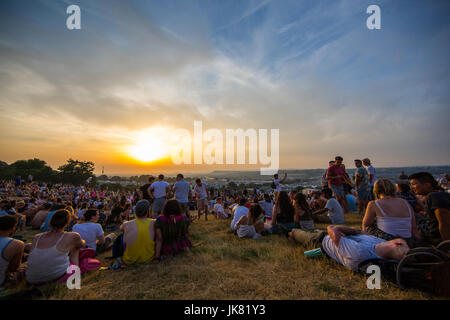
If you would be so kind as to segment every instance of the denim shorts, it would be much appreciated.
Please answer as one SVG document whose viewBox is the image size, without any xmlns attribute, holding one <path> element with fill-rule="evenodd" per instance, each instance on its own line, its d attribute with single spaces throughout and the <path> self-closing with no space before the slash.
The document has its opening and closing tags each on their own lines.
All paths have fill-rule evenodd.
<svg viewBox="0 0 450 320">
<path fill-rule="evenodd" d="M 369 188 L 367 186 L 363 186 L 365 187 L 357 188 L 357 193 L 358 199 L 365 200 L 369 200 L 369 196 L 370 192 Z"/>
<path fill-rule="evenodd" d="M 336 197 L 344 198 L 345 196 L 344 189 L 343 185 L 338 186 L 332 185 L 330 185 L 331 188 L 333 192 Z"/>
<path fill-rule="evenodd" d="M 162 198 L 158 198 L 154 199 L 154 201 L 152 211 L 155 212 L 162 212 L 163 209 L 166 201 L 166 198 L 164 197 L 160 197 Z"/>
</svg>

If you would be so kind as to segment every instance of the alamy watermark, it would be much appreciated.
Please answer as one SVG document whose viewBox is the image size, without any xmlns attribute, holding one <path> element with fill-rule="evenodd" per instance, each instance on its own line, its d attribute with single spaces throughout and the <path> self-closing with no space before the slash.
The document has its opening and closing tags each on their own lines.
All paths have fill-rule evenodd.
<svg viewBox="0 0 450 320">
<path fill-rule="evenodd" d="M 81 8 L 77 5 L 69 5 L 67 8 L 66 13 L 70 15 L 68 17 L 66 20 L 66 25 L 67 29 L 72 30 L 77 30 L 81 29 Z M 377 30 L 381 29 L 381 8 L 377 5 L 369 5 L 366 10 L 366 14 L 371 14 L 366 21 L 366 25 L 369 30 L 377 29 Z"/>
<path fill-rule="evenodd" d="M 76 289 L 81 289 L 81 271 L 78 265 L 70 265 L 67 269 L 67 274 L 71 274 L 66 281 L 66 285 L 69 290 Z"/>
<path fill-rule="evenodd" d="M 278 172 L 279 166 L 279 129 L 270 129 L 270 155 L 269 152 L 269 133 L 268 129 L 225 129 L 225 134 L 219 129 L 213 128 L 203 131 L 203 125 L 202 121 L 194 121 L 194 133 L 193 137 L 187 129 L 176 129 L 173 133 L 171 141 L 171 148 L 170 152 L 172 161 L 175 165 L 187 164 L 226 165 L 242 164 L 268 166 L 259 168 L 261 175 L 272 175 Z"/>
<path fill-rule="evenodd" d="M 381 29 L 381 10 L 379 6 L 377 5 L 371 5 L 367 8 L 366 13 L 368 14 L 372 14 L 367 18 L 366 23 L 366 25 L 369 30 L 377 29 L 377 30 Z"/>
<path fill-rule="evenodd" d="M 370 265 L 367 269 L 366 273 L 371 274 L 368 278 L 366 282 L 367 288 L 371 290 L 376 289 L 381 289 L 381 271 L 379 266 L 375 265 Z"/>
</svg>

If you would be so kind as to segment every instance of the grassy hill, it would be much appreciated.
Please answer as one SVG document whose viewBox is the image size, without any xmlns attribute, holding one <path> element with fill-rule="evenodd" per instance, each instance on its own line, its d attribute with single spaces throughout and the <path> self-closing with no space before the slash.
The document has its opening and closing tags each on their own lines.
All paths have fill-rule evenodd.
<svg viewBox="0 0 450 320">
<path fill-rule="evenodd" d="M 330 259 L 324 258 L 307 259 L 303 254 L 306 249 L 285 238 L 274 235 L 255 240 L 251 239 L 240 239 L 228 232 L 230 220 L 219 221 L 211 217 L 207 222 L 197 220 L 192 224 L 191 239 L 196 246 L 189 251 L 178 256 L 170 257 L 159 263 L 126 267 L 118 270 L 104 270 L 92 272 L 82 276 L 81 290 L 68 290 L 65 285 L 53 284 L 42 287 L 45 299 L 177 299 L 181 300 L 200 299 L 378 299 L 433 299 L 433 297 L 416 290 L 400 290 L 394 284 L 382 281 L 381 290 L 368 290 L 366 284 L 366 276 L 351 272 Z M 347 226 L 360 227 L 362 219 L 353 213 L 346 214 Z M 102 258 L 112 255 L 109 251 L 100 257 L 102 265 L 106 266 L 111 262 Z M 315 226 L 324 230 L 325 225 Z"/>
</svg>

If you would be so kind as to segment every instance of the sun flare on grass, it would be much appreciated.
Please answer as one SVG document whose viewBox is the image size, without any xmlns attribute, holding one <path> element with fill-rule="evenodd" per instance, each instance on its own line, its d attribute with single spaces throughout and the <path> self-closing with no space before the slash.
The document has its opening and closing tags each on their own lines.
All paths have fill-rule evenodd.
<svg viewBox="0 0 450 320">
<path fill-rule="evenodd" d="M 169 155 L 169 145 L 167 140 L 168 134 L 168 130 L 161 128 L 152 128 L 139 132 L 134 144 L 128 150 L 129 156 L 139 161 L 144 162 L 151 162 L 159 160 L 164 158 Z"/>
</svg>

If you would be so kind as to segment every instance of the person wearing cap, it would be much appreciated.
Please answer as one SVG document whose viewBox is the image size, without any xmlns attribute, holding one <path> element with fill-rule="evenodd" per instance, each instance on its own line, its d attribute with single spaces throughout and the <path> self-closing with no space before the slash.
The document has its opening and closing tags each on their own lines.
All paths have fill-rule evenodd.
<svg viewBox="0 0 450 320">
<path fill-rule="evenodd" d="M 152 261 L 155 256 L 155 220 L 148 218 L 150 207 L 150 203 L 146 200 L 140 200 L 136 205 L 135 209 L 136 215 L 136 219 L 131 221 L 127 221 L 120 226 L 120 230 L 123 231 L 123 240 L 125 249 L 122 260 L 125 264 L 144 263 Z"/>
</svg>

